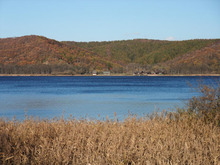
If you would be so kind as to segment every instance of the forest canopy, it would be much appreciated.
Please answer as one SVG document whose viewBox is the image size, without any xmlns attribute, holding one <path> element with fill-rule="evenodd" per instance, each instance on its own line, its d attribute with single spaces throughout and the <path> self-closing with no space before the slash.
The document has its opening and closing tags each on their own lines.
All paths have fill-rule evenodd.
<svg viewBox="0 0 220 165">
<path fill-rule="evenodd" d="M 182 41 L 167 41 L 155 40 L 139 39 L 118 41 L 100 42 L 81 42 L 65 41 L 61 42 L 41 36 L 30 35 L 32 36 L 27 36 L 12 38 L 4 38 L 0 39 L 0 73 L 3 74 L 53 74 L 59 73 L 62 74 L 91 74 L 95 69 L 97 72 L 110 71 L 113 73 L 124 73 L 128 74 L 139 73 L 160 73 L 164 74 L 168 73 L 173 74 L 189 74 L 196 73 L 200 74 L 213 73 L 220 73 L 220 39 L 214 39 L 206 40 L 202 39 Z"/>
</svg>

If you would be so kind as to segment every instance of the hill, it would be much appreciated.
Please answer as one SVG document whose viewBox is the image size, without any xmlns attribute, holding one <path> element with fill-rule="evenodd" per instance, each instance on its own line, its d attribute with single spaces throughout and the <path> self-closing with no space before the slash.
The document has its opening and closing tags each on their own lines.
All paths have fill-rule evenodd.
<svg viewBox="0 0 220 165">
<path fill-rule="evenodd" d="M 70 46 L 76 46 L 90 50 L 104 57 L 108 56 L 114 59 L 120 60 L 126 63 L 134 63 L 132 62 L 143 64 L 155 64 L 161 62 L 163 62 L 193 51 L 198 50 L 216 43 L 216 42 L 220 42 L 220 40 L 199 40 L 177 41 L 164 41 L 154 40 L 138 39 L 133 40 L 122 41 L 102 42 L 62 42 Z"/>
<path fill-rule="evenodd" d="M 144 39 L 139 39 L 119 41 L 99 42 L 80 42 L 66 41 L 60 42 L 41 36 L 30 35 L 32 36 L 26 36 L 14 38 L 6 38 L 0 39 L 0 73 L 44 73 L 81 74 L 90 73 L 94 70 L 101 72 L 107 70 L 111 70 L 111 72 L 116 73 L 150 72 L 177 73 L 220 73 L 220 51 L 220 39 L 204 40 L 171 41 L 150 40 Z"/>
<path fill-rule="evenodd" d="M 100 42 L 62 42 L 70 46 L 76 46 L 90 50 L 100 55 L 100 56 L 118 60 L 122 65 L 126 65 L 127 69 L 129 67 L 134 72 L 140 70 L 154 72 L 179 73 L 220 73 L 220 66 L 218 63 L 220 54 L 219 49 L 220 39 L 204 40 L 171 41 L 148 40 L 146 39 L 137 39 L 133 40 L 122 41 Z M 177 67 L 179 71 L 176 72 Z M 209 55 L 212 58 L 208 58 Z M 184 63 L 184 65 L 181 64 Z"/>
<path fill-rule="evenodd" d="M 171 73 L 189 73 L 187 74 L 194 73 L 204 74 L 213 73 L 220 73 L 220 42 L 217 42 L 209 46 L 185 54 L 181 56 L 179 56 L 162 64 L 159 65 L 164 67 L 168 66 L 167 70 L 170 70 Z"/>
<path fill-rule="evenodd" d="M 118 64 L 116 62 L 110 61 L 106 58 L 101 57 L 97 54 L 93 52 L 83 48 L 75 46 L 70 47 L 67 45 L 57 41 L 40 36 L 30 35 L 32 36 L 28 36 L 13 38 L 0 39 L 0 57 L 1 73 L 5 72 L 10 73 L 24 73 L 28 72 L 35 73 L 47 73 L 58 72 L 87 73 L 93 69 L 107 69 L 109 64 L 117 67 Z"/>
</svg>

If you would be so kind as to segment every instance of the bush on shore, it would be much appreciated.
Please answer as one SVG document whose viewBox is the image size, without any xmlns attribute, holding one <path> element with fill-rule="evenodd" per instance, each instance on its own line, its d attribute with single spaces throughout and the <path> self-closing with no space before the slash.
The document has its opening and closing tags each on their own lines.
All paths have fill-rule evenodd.
<svg viewBox="0 0 220 165">
<path fill-rule="evenodd" d="M 134 164 L 210 164 L 218 164 L 220 160 L 219 151 L 220 138 L 219 115 L 219 87 L 217 91 L 204 85 L 201 89 L 202 95 L 198 97 L 194 97 L 189 103 L 188 109 L 174 113 L 165 112 L 160 115 L 152 115 L 139 118 L 135 116 L 130 116 L 123 121 L 113 120 L 98 121 L 78 120 L 71 118 L 67 120 L 62 119 L 45 120 L 40 120 L 29 118 L 23 121 L 0 119 L 0 164 L 83 164 L 87 165 L 91 164 L 125 164 L 129 165 Z"/>
<path fill-rule="evenodd" d="M 194 97 L 189 101 L 189 105 L 187 110 L 190 115 L 192 115 L 194 112 L 195 114 L 196 115 L 193 115 L 203 119 L 205 123 L 210 123 L 210 122 L 214 123 L 219 126 L 220 126 L 220 86 L 217 88 L 205 85 L 201 85 L 199 88 L 199 90 L 201 94 L 202 95 L 198 97 Z"/>
</svg>

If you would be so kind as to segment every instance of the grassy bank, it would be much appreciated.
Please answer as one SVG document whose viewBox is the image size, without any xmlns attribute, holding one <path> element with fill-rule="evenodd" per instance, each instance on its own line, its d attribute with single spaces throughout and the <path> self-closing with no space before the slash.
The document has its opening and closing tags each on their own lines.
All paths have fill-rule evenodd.
<svg viewBox="0 0 220 165">
<path fill-rule="evenodd" d="M 219 90 L 203 86 L 201 89 L 202 95 L 198 98 L 193 98 L 189 103 L 188 109 L 173 113 L 164 113 L 161 115 L 154 114 L 140 118 L 136 118 L 136 116 L 130 116 L 123 121 L 113 120 L 98 121 L 78 120 L 70 118 L 69 120 L 60 119 L 46 120 L 40 120 L 29 118 L 21 122 L 16 120 L 8 121 L 4 119 L 0 119 L 0 164 L 83 164 L 87 165 L 100 164 L 100 165 L 107 164 L 163 164 L 218 164 L 220 160 L 220 150 L 219 146 L 220 142 L 220 99 Z"/>
</svg>

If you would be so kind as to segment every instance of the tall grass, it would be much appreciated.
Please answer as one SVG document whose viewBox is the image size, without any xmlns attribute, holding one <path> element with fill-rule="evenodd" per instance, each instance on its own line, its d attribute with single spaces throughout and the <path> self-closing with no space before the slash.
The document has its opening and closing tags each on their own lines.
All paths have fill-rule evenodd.
<svg viewBox="0 0 220 165">
<path fill-rule="evenodd" d="M 164 112 L 161 116 L 156 114 L 139 118 L 135 116 L 130 116 L 123 121 L 114 120 L 96 121 L 91 121 L 84 119 L 78 120 L 71 118 L 67 120 L 62 119 L 45 120 L 41 120 L 29 118 L 23 121 L 0 119 L 0 164 L 70 164 L 97 165 L 114 164 L 121 165 L 125 164 L 129 165 L 134 164 L 205 164 L 219 164 L 220 160 L 220 127 L 216 124 L 219 118 L 215 118 L 219 113 L 219 104 L 207 108 L 211 111 L 216 108 L 215 117 L 213 114 L 212 123 L 210 116 L 205 120 L 205 116 L 201 117 L 198 105 L 193 104 L 194 107 L 189 108 L 193 102 L 200 102 L 192 99 L 188 109 L 179 113 L 168 113 Z M 218 99 L 217 96 L 214 100 Z"/>
</svg>

